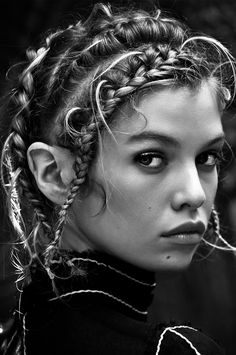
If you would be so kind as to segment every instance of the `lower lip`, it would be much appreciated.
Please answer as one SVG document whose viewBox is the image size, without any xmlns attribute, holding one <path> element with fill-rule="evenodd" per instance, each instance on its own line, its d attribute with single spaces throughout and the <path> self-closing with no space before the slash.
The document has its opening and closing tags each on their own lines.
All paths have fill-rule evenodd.
<svg viewBox="0 0 236 355">
<path fill-rule="evenodd" d="M 166 236 L 162 236 L 165 238 L 177 244 L 186 245 L 195 245 L 200 243 L 201 239 L 202 238 L 200 234 L 196 233 L 187 234 L 187 233 L 185 234 L 178 234 Z"/>
</svg>

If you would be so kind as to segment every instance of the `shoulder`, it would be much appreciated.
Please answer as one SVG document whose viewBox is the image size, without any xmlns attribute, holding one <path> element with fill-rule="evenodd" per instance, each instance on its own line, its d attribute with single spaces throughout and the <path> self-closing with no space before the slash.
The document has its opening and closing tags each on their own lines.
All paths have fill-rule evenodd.
<svg viewBox="0 0 236 355">
<path fill-rule="evenodd" d="M 183 325 L 173 326 L 163 328 L 157 331 L 156 338 L 157 336 L 156 355 L 220 355 L 225 355 L 224 351 L 209 337 L 198 330 L 192 327 Z"/>
<path fill-rule="evenodd" d="M 25 315 L 24 324 L 24 342 L 26 350 L 26 354 L 43 354 L 47 355 L 58 354 L 65 354 L 76 355 L 79 349 L 81 354 L 86 355 L 94 354 L 109 355 L 133 355 L 144 354 L 146 347 L 148 329 L 146 323 L 138 321 L 100 302 L 95 303 L 86 298 L 80 297 L 80 303 L 76 306 L 59 301 L 52 302 L 51 307 L 45 307 L 32 310 Z"/>
</svg>

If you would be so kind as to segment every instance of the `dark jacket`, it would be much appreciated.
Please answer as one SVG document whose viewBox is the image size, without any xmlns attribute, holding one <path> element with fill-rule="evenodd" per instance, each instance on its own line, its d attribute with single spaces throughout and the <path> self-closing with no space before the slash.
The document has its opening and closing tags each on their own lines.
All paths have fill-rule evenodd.
<svg viewBox="0 0 236 355">
<path fill-rule="evenodd" d="M 108 255 L 93 252 L 93 253 L 70 254 L 62 252 L 55 261 L 51 270 L 56 276 L 52 282 L 47 273 L 36 265 L 32 269 L 32 281 L 24 290 L 22 297 L 19 318 L 22 332 L 18 332 L 20 341 L 19 354 L 30 355 L 156 355 L 221 355 L 225 353 L 209 338 L 195 329 L 186 325 L 154 326 L 147 322 L 147 309 L 152 299 L 152 293 L 155 286 L 154 274 L 140 269 Z"/>
</svg>

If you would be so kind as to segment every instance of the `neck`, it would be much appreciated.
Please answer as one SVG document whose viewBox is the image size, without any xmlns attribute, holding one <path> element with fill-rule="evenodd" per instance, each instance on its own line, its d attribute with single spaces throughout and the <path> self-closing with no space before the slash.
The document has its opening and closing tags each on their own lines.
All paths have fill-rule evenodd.
<svg viewBox="0 0 236 355">
<path fill-rule="evenodd" d="M 83 235 L 82 231 L 78 230 L 78 226 L 74 223 L 73 216 L 70 216 L 70 223 L 66 223 L 63 229 L 63 231 L 60 242 L 60 248 L 66 250 L 73 250 L 77 252 L 83 252 L 89 249 L 92 249 L 92 246 L 88 239 L 87 239 L 85 235 Z"/>
<path fill-rule="evenodd" d="M 55 278 L 55 284 L 60 296 L 66 298 L 70 295 L 81 294 L 83 293 L 90 294 L 94 297 L 98 296 L 103 299 L 106 303 L 110 303 L 116 308 L 118 307 L 121 311 L 130 313 L 140 319 L 145 320 L 147 315 L 147 310 L 152 300 L 152 292 L 155 286 L 155 282 L 154 273 L 141 269 L 117 258 L 107 254 L 94 251 L 86 251 L 81 253 L 65 251 L 61 250 L 52 263 L 51 269 L 58 277 Z M 73 282 L 73 290 L 71 293 L 71 285 Z"/>
</svg>

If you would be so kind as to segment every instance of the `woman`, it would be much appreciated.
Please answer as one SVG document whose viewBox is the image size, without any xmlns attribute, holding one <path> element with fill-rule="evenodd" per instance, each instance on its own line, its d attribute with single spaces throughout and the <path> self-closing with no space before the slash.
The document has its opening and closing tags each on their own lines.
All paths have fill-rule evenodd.
<svg viewBox="0 0 236 355">
<path fill-rule="evenodd" d="M 12 114 L 11 130 L 3 150 L 3 175 L 9 201 L 9 215 L 26 251 L 18 256 L 24 280 L 18 311 L 17 329 L 7 347 L 6 353 L 16 346 L 20 354 L 188 354 L 222 354 L 222 350 L 209 338 L 188 325 L 152 326 L 147 323 L 147 311 L 155 284 L 154 273 L 187 268 L 201 241 L 211 245 L 221 241 L 226 244 L 220 234 L 217 212 L 213 209 L 218 179 L 218 170 L 224 143 L 224 134 L 221 121 L 222 113 L 234 94 L 232 78 L 234 74 L 234 63 L 227 49 L 217 41 L 208 37 L 195 37 L 180 23 L 157 12 L 153 15 L 142 11 L 119 12 L 113 16 L 110 7 L 100 4 L 95 6 L 89 19 L 49 35 L 39 50 L 28 49 L 29 63 L 20 76 L 9 103 Z"/>
</svg>

